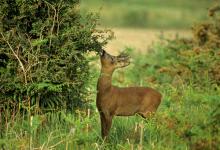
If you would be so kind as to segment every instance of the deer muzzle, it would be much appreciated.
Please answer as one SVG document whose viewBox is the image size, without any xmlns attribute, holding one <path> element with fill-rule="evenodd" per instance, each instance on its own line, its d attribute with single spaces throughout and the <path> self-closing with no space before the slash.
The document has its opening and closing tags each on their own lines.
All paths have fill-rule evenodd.
<svg viewBox="0 0 220 150">
<path fill-rule="evenodd" d="M 130 63 L 130 57 L 128 56 L 120 56 L 120 55 L 116 57 L 116 62 L 118 67 L 125 67 L 129 65 Z"/>
</svg>

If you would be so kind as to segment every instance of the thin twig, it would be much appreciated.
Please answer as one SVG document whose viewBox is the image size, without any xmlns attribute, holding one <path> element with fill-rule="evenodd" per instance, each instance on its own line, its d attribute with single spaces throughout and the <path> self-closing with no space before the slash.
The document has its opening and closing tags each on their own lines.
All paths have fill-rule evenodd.
<svg viewBox="0 0 220 150">
<path fill-rule="evenodd" d="M 48 6 L 49 9 L 49 5 L 54 11 L 54 13 L 52 26 L 50 30 L 50 35 L 49 46 L 49 50 L 51 48 L 52 40 L 53 31 L 54 29 L 56 20 L 57 12 L 56 8 L 51 4 L 49 2 L 45 1 L 45 2 Z"/>
<path fill-rule="evenodd" d="M 51 149 L 52 149 L 58 145 L 64 142 L 66 140 L 62 140 L 53 145 L 48 148 Z"/>
<path fill-rule="evenodd" d="M 30 64 L 26 70 L 27 73 L 32 67 L 39 65 L 37 64 L 42 64 L 42 62 L 39 62 L 35 63 L 31 65 Z"/>
<path fill-rule="evenodd" d="M 4 41 L 6 42 L 13 54 L 16 58 L 18 61 L 24 74 L 25 82 L 25 84 L 27 84 L 26 73 L 25 68 L 23 64 L 18 56 L 15 52 L 10 43 L 8 42 L 2 32 L 1 34 L 2 36 Z"/>
<path fill-rule="evenodd" d="M 59 12 L 62 8 L 62 2 L 64 1 L 60 0 L 60 2 L 57 9 L 56 22 L 57 20 L 57 37 L 59 33 L 60 22 L 59 21 Z"/>
</svg>

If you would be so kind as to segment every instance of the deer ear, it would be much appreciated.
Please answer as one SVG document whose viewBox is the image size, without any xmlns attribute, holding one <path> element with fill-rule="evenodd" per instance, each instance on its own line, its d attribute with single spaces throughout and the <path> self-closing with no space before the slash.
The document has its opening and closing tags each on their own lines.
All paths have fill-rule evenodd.
<svg viewBox="0 0 220 150">
<path fill-rule="evenodd" d="M 105 52 L 103 49 L 99 49 L 101 50 L 97 53 L 101 56 L 103 56 Z"/>
<path fill-rule="evenodd" d="M 100 56 L 105 56 L 106 52 L 105 50 L 101 49 L 99 52 Z"/>
</svg>

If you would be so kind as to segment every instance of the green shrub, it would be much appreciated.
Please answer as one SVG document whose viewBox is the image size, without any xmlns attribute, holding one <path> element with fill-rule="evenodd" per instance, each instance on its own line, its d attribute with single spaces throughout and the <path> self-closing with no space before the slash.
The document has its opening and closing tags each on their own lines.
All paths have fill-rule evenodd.
<svg viewBox="0 0 220 150">
<path fill-rule="evenodd" d="M 98 52 L 102 46 L 106 43 L 109 37 L 106 31 L 95 30 L 98 18 L 97 15 L 89 14 L 84 18 L 80 16 L 78 7 L 79 3 L 78 0 L 67 0 L 69 1 L 51 0 L 46 1 L 44 0 L 3 0 L 0 6 L 0 56 L 0 103 L 2 108 L 6 106 L 26 110 L 28 108 L 38 112 L 44 111 L 41 109 L 54 110 L 63 108 L 64 109 L 72 110 L 76 107 L 81 107 L 85 102 L 87 93 L 85 85 L 89 78 L 89 72 L 88 61 L 84 55 L 89 51 L 94 51 Z"/>
</svg>

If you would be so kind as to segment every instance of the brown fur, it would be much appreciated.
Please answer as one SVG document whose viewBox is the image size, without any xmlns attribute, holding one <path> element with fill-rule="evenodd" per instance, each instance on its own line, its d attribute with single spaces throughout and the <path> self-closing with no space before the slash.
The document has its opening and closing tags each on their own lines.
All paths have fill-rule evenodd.
<svg viewBox="0 0 220 150">
<path fill-rule="evenodd" d="M 114 116 L 131 116 L 137 114 L 141 115 L 142 117 L 146 118 L 152 113 L 156 111 L 161 101 L 161 94 L 155 90 L 150 88 L 142 87 L 132 87 L 122 88 L 114 86 L 111 83 L 112 75 L 115 69 L 118 68 L 127 66 L 129 63 L 127 57 L 120 57 L 112 56 L 108 54 L 104 51 L 101 57 L 101 63 L 102 67 L 101 70 L 101 74 L 98 80 L 97 89 L 98 90 L 96 104 L 100 114 L 101 124 L 101 133 L 103 138 L 107 137 L 112 124 L 112 120 Z"/>
</svg>

